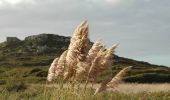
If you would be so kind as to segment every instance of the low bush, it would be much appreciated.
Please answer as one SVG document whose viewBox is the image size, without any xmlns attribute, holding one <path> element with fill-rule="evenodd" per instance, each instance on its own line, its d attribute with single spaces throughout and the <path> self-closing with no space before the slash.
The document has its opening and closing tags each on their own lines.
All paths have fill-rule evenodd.
<svg viewBox="0 0 170 100">
<path fill-rule="evenodd" d="M 15 82 L 7 83 L 5 86 L 6 90 L 9 91 L 16 91 L 14 92 L 25 91 L 23 90 L 27 89 L 27 87 L 25 83 L 21 81 L 19 82 Z"/>
<path fill-rule="evenodd" d="M 132 76 L 129 76 L 125 78 L 124 79 L 125 82 L 129 82 L 134 83 L 134 82 L 139 83 L 170 83 L 170 74 L 165 74 L 151 73 L 143 73 L 145 74 L 140 74 Z"/>
</svg>

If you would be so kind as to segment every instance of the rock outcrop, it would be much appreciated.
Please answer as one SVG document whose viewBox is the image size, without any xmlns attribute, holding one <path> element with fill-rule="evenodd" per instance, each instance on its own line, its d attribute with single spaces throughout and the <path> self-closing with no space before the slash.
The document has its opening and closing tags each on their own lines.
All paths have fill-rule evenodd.
<svg viewBox="0 0 170 100">
<path fill-rule="evenodd" d="M 6 39 L 7 43 L 17 43 L 22 41 L 16 37 L 7 37 Z"/>
<path fill-rule="evenodd" d="M 26 50 L 30 52 L 38 53 L 39 55 L 39 53 L 50 52 L 54 51 L 60 48 L 60 49 L 64 47 L 62 46 L 68 46 L 69 42 L 70 42 L 70 38 L 68 37 L 61 36 L 54 34 L 39 34 L 41 35 L 36 35 L 30 36 L 25 38 L 24 42 L 26 45 L 25 51 Z"/>
</svg>

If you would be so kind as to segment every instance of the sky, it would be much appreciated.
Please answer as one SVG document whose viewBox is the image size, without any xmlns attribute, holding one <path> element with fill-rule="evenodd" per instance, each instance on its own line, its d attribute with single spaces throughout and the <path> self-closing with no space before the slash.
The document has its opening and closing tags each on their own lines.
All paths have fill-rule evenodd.
<svg viewBox="0 0 170 100">
<path fill-rule="evenodd" d="M 42 33 L 52 33 L 67 36 L 71 36 L 75 27 L 83 20 L 88 20 L 90 34 L 89 38 L 93 41 L 101 39 L 103 43 L 108 47 L 115 43 L 120 43 L 116 51 L 117 55 L 134 59 L 142 61 L 146 61 L 154 64 L 170 66 L 170 9 L 170 0 L 0 0 L 0 42 L 5 41 L 7 36 L 13 36 L 18 37 L 23 40 L 25 36 L 34 35 Z"/>
</svg>

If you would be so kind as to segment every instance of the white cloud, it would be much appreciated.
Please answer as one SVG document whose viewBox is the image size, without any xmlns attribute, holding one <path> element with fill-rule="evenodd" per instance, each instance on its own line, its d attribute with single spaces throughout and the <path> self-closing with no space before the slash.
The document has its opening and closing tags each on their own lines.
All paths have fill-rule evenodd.
<svg viewBox="0 0 170 100">
<path fill-rule="evenodd" d="M 15 5 L 23 3 L 34 3 L 34 0 L 0 0 L 0 5 L 7 5 L 5 4 Z"/>
<path fill-rule="evenodd" d="M 0 5 L 4 4 L 2 3 L 4 2 L 0 1 Z"/>
<path fill-rule="evenodd" d="M 17 4 L 22 2 L 22 0 L 4 0 L 4 1 L 13 5 Z"/>
</svg>

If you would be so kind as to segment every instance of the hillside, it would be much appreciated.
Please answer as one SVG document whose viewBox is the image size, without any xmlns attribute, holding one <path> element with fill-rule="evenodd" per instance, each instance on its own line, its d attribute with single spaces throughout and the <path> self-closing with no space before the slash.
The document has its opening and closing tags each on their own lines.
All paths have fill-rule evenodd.
<svg viewBox="0 0 170 100">
<path fill-rule="evenodd" d="M 53 59 L 58 56 L 65 50 L 66 50 L 70 41 L 70 37 L 66 37 L 53 34 L 41 34 L 39 35 L 29 36 L 27 37 L 23 40 L 19 40 L 18 38 L 14 37 L 8 37 L 6 41 L 2 43 L 0 43 L 0 68 L 1 68 L 0 72 L 0 76 L 5 77 L 4 74 L 4 68 L 8 68 L 9 72 L 10 70 L 11 69 L 20 68 L 20 70 L 26 68 L 31 72 L 26 72 L 26 70 L 23 74 L 23 76 L 27 77 L 27 76 L 36 74 L 37 76 L 45 78 L 47 71 L 48 68 Z M 151 77 L 155 74 L 159 74 L 160 77 L 165 76 L 166 78 L 170 78 L 170 68 L 163 66 L 155 65 L 145 62 L 138 61 L 122 57 L 115 55 L 114 60 L 113 69 L 112 71 L 113 75 L 124 67 L 129 66 L 133 66 L 133 68 L 128 75 L 130 79 L 136 77 Z M 34 71 L 34 69 L 36 69 L 39 68 L 39 71 Z M 129 78 L 128 78 L 124 80 L 126 80 L 130 82 Z M 92 44 L 91 42 L 88 43 Z"/>
</svg>

